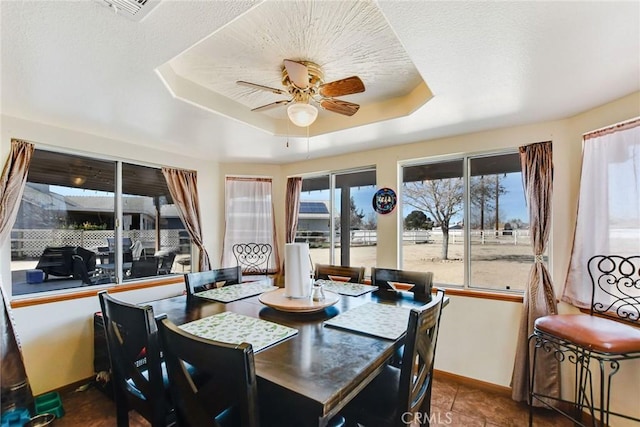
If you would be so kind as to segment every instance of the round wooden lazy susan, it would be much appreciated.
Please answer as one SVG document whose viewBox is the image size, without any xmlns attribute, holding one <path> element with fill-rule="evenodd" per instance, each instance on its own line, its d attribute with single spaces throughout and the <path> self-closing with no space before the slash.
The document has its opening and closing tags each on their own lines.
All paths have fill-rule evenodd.
<svg viewBox="0 0 640 427">
<path fill-rule="evenodd" d="M 317 312 L 322 310 L 337 303 L 340 298 L 339 294 L 327 291 L 324 292 L 326 298 L 322 301 L 314 301 L 311 297 L 298 299 L 292 298 L 285 296 L 285 289 L 278 289 L 276 290 L 263 293 L 259 296 L 259 300 L 264 304 L 279 311 L 299 313 L 308 313 Z"/>
</svg>

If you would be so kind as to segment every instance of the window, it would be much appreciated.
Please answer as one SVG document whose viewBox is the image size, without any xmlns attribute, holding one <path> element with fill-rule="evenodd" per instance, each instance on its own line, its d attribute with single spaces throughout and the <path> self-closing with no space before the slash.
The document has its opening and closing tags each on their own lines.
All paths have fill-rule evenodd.
<svg viewBox="0 0 640 427">
<path fill-rule="evenodd" d="M 513 152 L 483 155 L 470 155 L 459 158 L 404 165 L 402 169 L 403 183 L 401 194 L 403 222 L 402 245 L 402 269 L 434 272 L 434 282 L 440 284 L 494 290 L 524 290 L 533 258 L 529 237 L 527 208 L 522 183 L 519 154 Z"/>
<path fill-rule="evenodd" d="M 372 206 L 372 198 L 376 191 L 376 173 L 374 168 L 364 170 L 337 172 L 319 176 L 303 178 L 296 242 L 308 242 L 313 263 L 344 265 L 342 266 L 375 266 L 376 258 L 377 230 L 376 214 Z"/>
<path fill-rule="evenodd" d="M 137 165 L 36 149 L 30 165 L 25 189 L 11 236 L 12 295 L 19 295 L 107 283 L 120 283 L 130 280 L 190 270 L 191 241 L 172 201 L 161 169 Z M 121 182 L 122 196 L 118 197 L 118 182 Z"/>
<path fill-rule="evenodd" d="M 597 255 L 634 256 L 640 254 L 640 120 L 636 119 L 584 135 L 582 168 L 575 238 L 566 283 L 562 299 L 580 308 L 591 308 L 591 279 L 587 273 L 588 259 Z M 629 260 L 616 270 L 611 262 L 602 262 L 601 268 L 612 269 L 609 284 L 614 284 L 614 278 L 626 274 L 625 285 L 596 290 L 594 303 L 613 312 L 617 310 L 616 316 L 634 309 L 632 301 L 640 300 L 640 281 L 638 265 Z M 637 311 L 630 316 L 638 318 Z"/>
<path fill-rule="evenodd" d="M 226 267 L 237 265 L 237 261 L 233 255 L 232 248 L 234 244 L 247 243 L 268 244 L 272 246 L 272 251 L 267 268 L 270 273 L 278 272 L 279 259 L 277 249 L 272 197 L 272 178 L 236 177 L 227 177 L 225 184 L 225 232 L 222 265 Z"/>
</svg>

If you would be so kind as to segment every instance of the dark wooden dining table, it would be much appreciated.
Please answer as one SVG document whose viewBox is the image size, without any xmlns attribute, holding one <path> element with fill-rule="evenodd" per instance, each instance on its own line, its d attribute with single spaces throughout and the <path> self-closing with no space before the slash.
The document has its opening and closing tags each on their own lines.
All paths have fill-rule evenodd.
<svg viewBox="0 0 640 427">
<path fill-rule="evenodd" d="M 383 299 L 371 292 L 357 297 L 342 295 L 337 304 L 315 313 L 298 313 L 282 312 L 262 304 L 257 296 L 226 303 L 196 298 L 188 304 L 185 295 L 148 302 L 153 308 L 156 315 L 166 313 L 168 319 L 178 325 L 228 311 L 281 324 L 298 330 L 298 334 L 255 353 L 255 363 L 261 411 L 266 408 L 275 413 L 288 413 L 298 426 L 324 426 L 380 372 L 402 344 L 404 334 L 396 340 L 385 339 L 346 330 L 325 326 L 324 322 L 344 312 L 369 302 L 376 302 L 410 307 L 425 304 L 414 300 L 411 293 L 402 294 L 401 298 L 391 300 Z"/>
</svg>

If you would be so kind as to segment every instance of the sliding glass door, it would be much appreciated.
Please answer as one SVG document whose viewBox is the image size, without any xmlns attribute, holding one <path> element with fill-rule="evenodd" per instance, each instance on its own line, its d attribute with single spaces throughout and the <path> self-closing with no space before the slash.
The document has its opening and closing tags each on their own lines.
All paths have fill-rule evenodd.
<svg viewBox="0 0 640 427">
<path fill-rule="evenodd" d="M 377 229 L 376 216 L 371 202 L 376 189 L 376 173 L 374 168 L 337 172 L 303 178 L 298 228 L 296 236 L 296 242 L 308 242 L 311 250 L 312 261 L 316 263 L 349 266 L 374 266 L 376 257 Z"/>
</svg>

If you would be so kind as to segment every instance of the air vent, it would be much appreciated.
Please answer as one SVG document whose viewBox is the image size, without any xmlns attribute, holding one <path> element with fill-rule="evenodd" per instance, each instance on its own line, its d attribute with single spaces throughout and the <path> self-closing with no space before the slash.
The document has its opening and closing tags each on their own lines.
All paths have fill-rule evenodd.
<svg viewBox="0 0 640 427">
<path fill-rule="evenodd" d="M 98 0 L 99 2 L 108 6 L 117 14 L 135 21 L 140 21 L 145 17 L 159 4 L 160 0 Z"/>
</svg>

